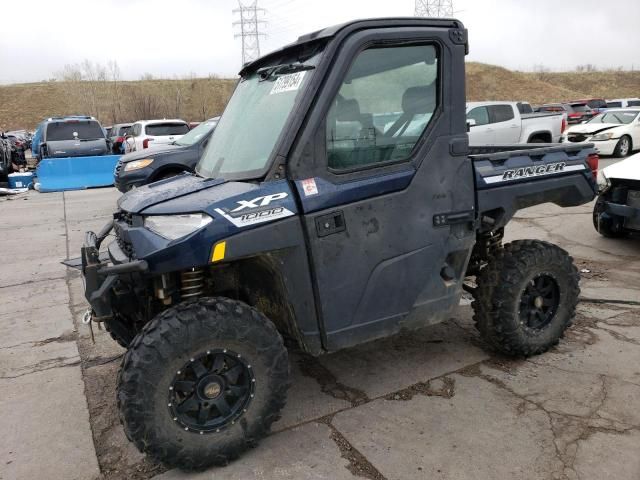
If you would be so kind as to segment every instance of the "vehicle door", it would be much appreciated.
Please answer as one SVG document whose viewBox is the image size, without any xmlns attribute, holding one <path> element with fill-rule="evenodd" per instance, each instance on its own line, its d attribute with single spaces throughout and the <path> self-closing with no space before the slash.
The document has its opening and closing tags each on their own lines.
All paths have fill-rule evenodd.
<svg viewBox="0 0 640 480">
<path fill-rule="evenodd" d="M 474 181 L 465 128 L 464 79 L 464 45 L 451 45 L 448 30 L 424 28 L 419 29 L 395 28 L 365 30 L 349 37 L 341 47 L 310 114 L 298 149 L 290 156 L 289 165 L 299 195 L 316 292 L 317 308 L 325 338 L 325 349 L 334 350 L 396 332 L 404 326 L 426 324 L 444 319 L 458 302 L 461 284 L 475 234 L 470 225 L 474 210 Z"/>
<path fill-rule="evenodd" d="M 637 150 L 640 146 L 640 114 L 637 114 L 633 122 L 631 122 L 631 129 L 630 129 L 632 137 L 632 149 Z"/>
<path fill-rule="evenodd" d="M 519 143 L 522 127 L 520 117 L 515 115 L 514 107 L 510 104 L 493 104 L 488 106 L 490 123 L 494 130 L 495 134 L 495 144 L 512 144 Z"/>
<path fill-rule="evenodd" d="M 473 146 L 491 145 L 496 143 L 496 135 L 493 127 L 490 123 L 488 108 L 485 106 L 479 106 L 471 109 L 467 114 L 467 120 L 469 127 L 469 144 Z"/>
</svg>

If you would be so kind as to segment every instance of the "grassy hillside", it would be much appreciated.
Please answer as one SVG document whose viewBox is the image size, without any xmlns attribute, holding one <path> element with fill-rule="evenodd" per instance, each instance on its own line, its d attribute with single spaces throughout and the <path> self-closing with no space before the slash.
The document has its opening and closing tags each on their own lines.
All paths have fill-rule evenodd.
<svg viewBox="0 0 640 480">
<path fill-rule="evenodd" d="M 147 118 L 182 118 L 188 121 L 200 121 L 221 113 L 236 84 L 234 79 L 202 78 L 200 79 L 168 80 L 148 80 L 124 82 L 52 82 L 6 85 L 0 87 L 0 130 L 23 128 L 33 129 L 44 117 L 69 114 L 90 114 L 95 116 L 105 125 Z"/>
<path fill-rule="evenodd" d="M 202 78 L 178 80 L 146 80 L 126 82 L 49 82 L 0 86 L 0 130 L 20 128 L 33 128 L 43 117 L 74 113 L 91 114 L 100 119 L 104 125 L 144 118 L 178 117 L 190 121 L 202 120 L 218 114 L 222 111 L 235 85 L 235 79 Z M 497 66 L 469 62 L 467 66 L 467 97 L 468 101 L 493 100 L 525 100 L 535 104 L 568 100 L 583 97 L 640 97 L 640 72 L 595 72 L 527 73 L 511 71 Z"/>
</svg>

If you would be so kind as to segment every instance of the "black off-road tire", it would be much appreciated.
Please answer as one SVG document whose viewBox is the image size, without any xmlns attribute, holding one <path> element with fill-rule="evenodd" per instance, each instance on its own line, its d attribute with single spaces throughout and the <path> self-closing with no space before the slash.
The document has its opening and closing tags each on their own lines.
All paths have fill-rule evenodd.
<svg viewBox="0 0 640 480">
<path fill-rule="evenodd" d="M 272 423 L 279 418 L 286 401 L 286 394 L 289 384 L 289 366 L 287 353 L 282 338 L 271 321 L 257 310 L 239 301 L 215 297 L 182 303 L 163 312 L 146 325 L 136 337 L 124 357 L 117 384 L 117 400 L 121 421 L 127 436 L 139 450 L 168 466 L 197 470 L 213 465 L 225 465 L 267 435 Z M 216 349 L 224 349 L 239 355 L 249 364 L 255 380 L 251 401 L 242 415 L 217 431 L 200 433 L 186 428 L 174 419 L 167 402 L 177 372 L 195 356 L 202 352 Z"/>
<path fill-rule="evenodd" d="M 550 243 L 534 240 L 521 240 L 506 244 L 480 273 L 477 280 L 478 286 L 472 303 L 476 327 L 485 341 L 493 348 L 507 355 L 525 357 L 543 353 L 556 344 L 573 321 L 579 294 L 579 274 L 572 259 L 566 251 Z M 521 312 L 526 293 L 535 279 L 544 278 L 557 286 L 554 290 L 557 300 L 557 308 L 549 310 L 549 322 L 538 328 L 532 328 L 522 319 Z"/>
</svg>

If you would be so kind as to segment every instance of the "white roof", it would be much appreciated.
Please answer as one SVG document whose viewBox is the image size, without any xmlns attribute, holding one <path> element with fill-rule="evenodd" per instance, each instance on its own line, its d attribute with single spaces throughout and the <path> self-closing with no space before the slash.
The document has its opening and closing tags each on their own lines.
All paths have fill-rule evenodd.
<svg viewBox="0 0 640 480">
<path fill-rule="evenodd" d="M 148 125 L 162 123 L 182 123 L 187 124 L 187 122 L 181 119 L 155 119 L 153 120 L 141 120 L 134 122 L 136 123 L 144 125 Z"/>
</svg>

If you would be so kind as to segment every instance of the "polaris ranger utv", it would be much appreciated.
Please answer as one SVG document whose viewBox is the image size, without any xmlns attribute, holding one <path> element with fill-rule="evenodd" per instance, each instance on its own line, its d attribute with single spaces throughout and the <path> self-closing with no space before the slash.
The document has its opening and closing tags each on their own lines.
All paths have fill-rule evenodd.
<svg viewBox="0 0 640 480">
<path fill-rule="evenodd" d="M 315 356 L 444 320 L 458 304 L 466 277 L 475 277 L 475 319 L 479 330 L 490 346 L 513 356 L 540 354 L 556 343 L 574 316 L 579 291 L 577 271 L 565 250 L 539 240 L 518 241 L 502 246 L 503 228 L 518 209 L 545 202 L 571 207 L 593 200 L 598 157 L 590 144 L 469 148 L 465 115 L 465 58 L 468 33 L 457 19 L 392 19 L 357 21 L 312 33 L 243 67 L 239 83 L 195 172 L 138 188 L 122 196 L 113 219 L 100 233 L 87 232 L 81 262 L 89 308 L 87 320 L 102 322 L 126 351 L 119 376 L 117 399 L 126 435 L 140 450 L 168 465 L 196 468 L 225 463 L 265 436 L 285 403 L 289 371 L 286 343 Z M 99 248 L 112 229 L 117 239 L 102 253 Z"/>
</svg>

